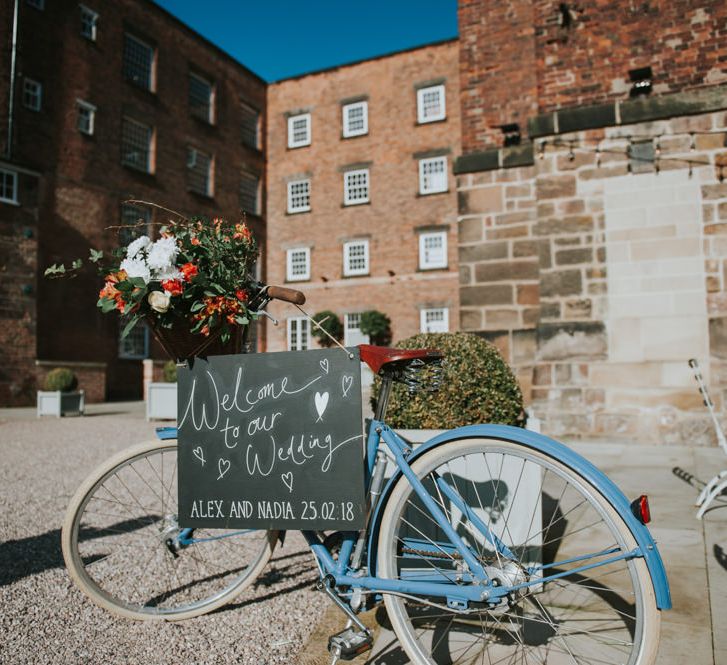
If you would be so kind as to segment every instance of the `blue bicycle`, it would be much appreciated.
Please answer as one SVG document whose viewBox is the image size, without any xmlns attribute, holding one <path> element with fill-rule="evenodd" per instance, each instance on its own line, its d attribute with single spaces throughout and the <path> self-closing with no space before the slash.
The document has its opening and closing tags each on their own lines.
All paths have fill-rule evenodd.
<svg viewBox="0 0 727 665">
<path fill-rule="evenodd" d="M 664 566 L 648 528 L 648 500 L 644 496 L 631 503 L 605 475 L 567 447 L 547 437 L 519 428 L 496 425 L 475 425 L 448 431 L 416 447 L 386 425 L 385 414 L 392 383 L 399 381 L 419 386 L 443 357 L 437 351 L 393 349 L 361 345 L 361 357 L 382 380 L 375 416 L 368 429 L 366 453 L 370 504 L 365 529 L 357 533 L 303 532 L 320 570 L 319 586 L 347 616 L 347 627 L 328 641 L 333 659 L 349 659 L 371 647 L 371 636 L 357 614 L 383 600 L 391 625 L 408 657 L 415 663 L 514 663 L 650 665 L 656 659 L 661 611 L 672 606 Z M 62 532 L 63 551 L 69 573 L 82 590 L 100 606 L 128 618 L 179 620 L 206 613 L 230 601 L 257 578 L 283 535 L 277 532 L 180 529 L 177 523 L 176 441 L 170 438 L 126 450 L 94 472 L 73 497 Z M 266 286 L 259 310 L 273 297 L 298 303 L 303 294 Z"/>
</svg>

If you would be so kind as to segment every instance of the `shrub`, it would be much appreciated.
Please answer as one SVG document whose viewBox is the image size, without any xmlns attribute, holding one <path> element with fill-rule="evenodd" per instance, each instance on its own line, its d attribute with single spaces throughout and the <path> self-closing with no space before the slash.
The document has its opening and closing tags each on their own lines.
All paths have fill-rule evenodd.
<svg viewBox="0 0 727 665">
<path fill-rule="evenodd" d="M 162 371 L 163 381 L 167 383 L 177 383 L 177 366 L 174 361 L 170 360 L 164 364 Z"/>
<path fill-rule="evenodd" d="M 373 344 L 385 346 L 389 344 L 391 340 L 391 329 L 390 331 L 391 322 L 387 315 L 375 310 L 371 310 L 362 313 L 360 321 L 360 329 L 362 333 L 369 336 Z"/>
<path fill-rule="evenodd" d="M 340 341 L 344 333 L 343 325 L 340 318 L 333 312 L 329 310 L 324 310 L 315 314 L 312 318 L 335 339 Z M 316 326 L 312 326 L 311 333 L 318 341 L 320 345 L 327 348 L 333 345 L 333 341 Z"/>
<path fill-rule="evenodd" d="M 474 335 L 462 333 L 431 333 L 415 335 L 397 344 L 398 348 L 410 349 L 421 348 L 439 349 L 445 354 L 440 391 L 432 393 L 422 390 L 410 395 L 407 386 L 397 382 L 393 384 L 386 416 L 387 423 L 393 427 L 407 429 L 446 429 L 478 423 L 495 423 L 513 425 L 523 425 L 523 407 L 522 394 L 515 376 L 494 345 Z M 378 377 L 372 390 L 372 403 L 378 397 L 381 381 Z M 428 367 L 421 371 L 426 385 L 435 368 Z"/>
<path fill-rule="evenodd" d="M 43 386 L 45 391 L 72 391 L 77 385 L 77 379 L 74 373 L 69 368 L 54 368 L 46 375 Z"/>
</svg>

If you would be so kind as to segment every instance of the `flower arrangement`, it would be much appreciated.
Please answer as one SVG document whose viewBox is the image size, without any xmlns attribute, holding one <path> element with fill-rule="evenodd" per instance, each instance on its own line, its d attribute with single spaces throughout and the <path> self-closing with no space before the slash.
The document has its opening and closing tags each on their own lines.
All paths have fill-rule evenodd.
<svg viewBox="0 0 727 665">
<path fill-rule="evenodd" d="M 113 262 L 99 269 L 105 280 L 96 305 L 105 313 L 118 311 L 128 319 L 121 336 L 125 336 L 143 319 L 149 320 L 153 328 L 182 329 L 202 337 L 219 336 L 223 344 L 231 338 L 237 327 L 247 325 L 252 315 L 248 306 L 255 282 L 249 273 L 258 254 L 257 244 L 245 222 L 231 223 L 218 217 L 209 222 L 202 217 L 189 220 L 171 221 L 160 228 L 159 238 L 153 240 L 145 234 L 133 240 L 126 246 L 113 251 Z M 57 276 L 68 272 L 63 264 L 46 269 L 46 275 Z M 101 251 L 91 250 L 90 261 L 99 265 L 103 256 Z M 82 262 L 76 259 L 71 265 L 71 270 L 80 269 Z"/>
</svg>

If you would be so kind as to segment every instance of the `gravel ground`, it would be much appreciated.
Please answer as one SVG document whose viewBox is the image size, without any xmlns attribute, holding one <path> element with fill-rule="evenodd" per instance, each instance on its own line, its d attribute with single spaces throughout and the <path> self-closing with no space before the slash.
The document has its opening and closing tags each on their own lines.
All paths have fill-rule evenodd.
<svg viewBox="0 0 727 665">
<path fill-rule="evenodd" d="M 0 410 L 0 622 L 0 663 L 122 663 L 126 664 L 207 663 L 297 663 L 297 655 L 329 603 L 324 596 L 311 590 L 317 576 L 315 565 L 300 534 L 290 533 L 256 584 L 217 612 L 179 623 L 137 622 L 116 618 L 90 602 L 71 582 L 64 567 L 60 546 L 60 529 L 68 501 L 86 475 L 112 454 L 132 444 L 153 438 L 155 424 L 145 423 L 140 406 L 110 404 L 91 408 L 87 417 L 37 420 L 29 410 Z"/>
</svg>

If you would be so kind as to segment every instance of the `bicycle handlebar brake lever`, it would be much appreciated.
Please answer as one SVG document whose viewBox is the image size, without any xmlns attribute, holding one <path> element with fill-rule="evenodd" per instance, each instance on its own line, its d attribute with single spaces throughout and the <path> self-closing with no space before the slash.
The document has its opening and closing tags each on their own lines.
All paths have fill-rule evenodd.
<svg viewBox="0 0 727 665">
<path fill-rule="evenodd" d="M 271 320 L 271 321 L 275 326 L 279 325 L 279 321 L 266 311 L 263 309 L 253 312 L 253 313 L 259 316 L 263 316 L 266 317 Z"/>
</svg>

